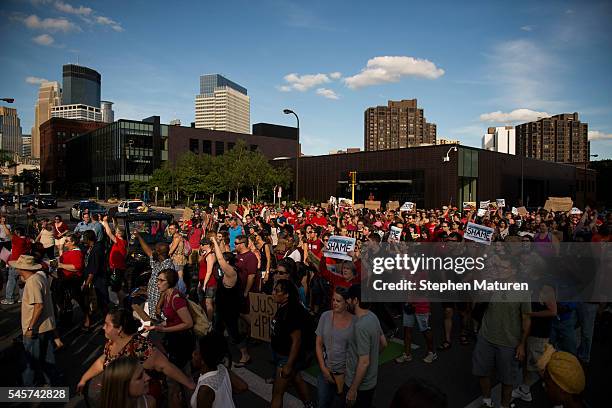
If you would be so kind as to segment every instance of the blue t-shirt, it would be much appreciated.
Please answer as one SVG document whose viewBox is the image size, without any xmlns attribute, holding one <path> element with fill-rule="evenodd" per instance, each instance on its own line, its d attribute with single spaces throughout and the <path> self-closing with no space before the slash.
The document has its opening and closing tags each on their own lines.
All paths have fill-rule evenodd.
<svg viewBox="0 0 612 408">
<path fill-rule="evenodd" d="M 239 225 L 235 228 L 229 227 L 228 231 L 229 235 L 230 243 L 230 250 L 234 252 L 235 246 L 234 242 L 236 237 L 243 234 L 243 229 L 241 225 Z"/>
</svg>

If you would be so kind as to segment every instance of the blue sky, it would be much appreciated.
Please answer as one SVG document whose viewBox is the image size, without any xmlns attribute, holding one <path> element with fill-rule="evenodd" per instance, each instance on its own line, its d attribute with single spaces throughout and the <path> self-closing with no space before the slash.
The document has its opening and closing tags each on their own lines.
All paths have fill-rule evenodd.
<svg viewBox="0 0 612 408">
<path fill-rule="evenodd" d="M 294 125 L 294 117 L 281 114 L 283 108 L 291 108 L 300 115 L 303 150 L 305 154 L 324 154 L 333 149 L 363 146 L 363 112 L 368 106 L 385 105 L 388 99 L 417 99 L 428 121 L 438 124 L 438 137 L 458 139 L 464 144 L 479 147 L 481 137 L 488 126 L 521 123 L 539 115 L 578 111 L 589 125 L 592 153 L 612 159 L 612 2 L 608 1 L 385 1 L 216 1 L 109 1 L 3 0 L 0 6 L 1 67 L 0 97 L 14 97 L 25 134 L 30 132 L 39 80 L 61 80 L 61 65 L 78 62 L 102 73 L 102 98 L 115 102 L 115 118 L 139 119 L 160 114 L 164 123 L 178 117 L 185 125 L 194 120 L 194 99 L 199 90 L 199 74 L 220 73 L 246 87 L 251 98 L 251 123 L 264 122 Z"/>
</svg>

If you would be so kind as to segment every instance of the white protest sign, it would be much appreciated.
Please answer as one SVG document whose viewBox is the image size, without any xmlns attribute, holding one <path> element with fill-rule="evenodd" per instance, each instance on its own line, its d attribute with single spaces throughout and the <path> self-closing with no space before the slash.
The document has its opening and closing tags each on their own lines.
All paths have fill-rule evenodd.
<svg viewBox="0 0 612 408">
<path fill-rule="evenodd" d="M 395 226 L 391 226 L 390 229 L 388 240 L 388 242 L 399 242 L 400 240 L 401 233 L 401 229 Z"/>
<path fill-rule="evenodd" d="M 480 225 L 469 222 L 464 234 L 464 238 L 470 240 L 488 245 L 490 245 L 492 240 L 492 236 L 495 229 Z"/>
<path fill-rule="evenodd" d="M 400 211 L 405 211 L 409 212 L 412 211 L 415 205 L 413 202 L 406 202 L 401 206 Z"/>
<path fill-rule="evenodd" d="M 480 201 L 480 203 L 479 208 L 481 209 L 485 209 L 485 210 L 489 208 L 490 201 L 488 200 L 486 201 Z"/>
<path fill-rule="evenodd" d="M 355 238 L 339 236 L 330 236 L 326 249 L 324 249 L 323 253 L 326 257 L 330 258 L 341 259 L 351 261 L 352 257 L 347 253 L 354 250 L 355 246 L 356 240 Z"/>
<path fill-rule="evenodd" d="M 582 211 L 576 207 L 574 207 L 570 210 L 570 214 L 573 215 L 578 215 L 582 213 Z"/>
<path fill-rule="evenodd" d="M 518 209 L 516 207 L 512 207 L 511 212 L 514 215 L 518 215 Z"/>
<path fill-rule="evenodd" d="M 502 208 L 505 207 L 505 199 L 496 199 L 497 206 L 498 208 Z"/>
<path fill-rule="evenodd" d="M 338 205 L 341 207 L 352 207 L 353 203 L 352 204 L 352 200 L 345 198 L 340 197 L 338 201 Z"/>
<path fill-rule="evenodd" d="M 482 208 L 481 208 L 477 210 L 477 215 L 478 217 L 482 217 L 486 214 L 486 210 Z"/>
</svg>

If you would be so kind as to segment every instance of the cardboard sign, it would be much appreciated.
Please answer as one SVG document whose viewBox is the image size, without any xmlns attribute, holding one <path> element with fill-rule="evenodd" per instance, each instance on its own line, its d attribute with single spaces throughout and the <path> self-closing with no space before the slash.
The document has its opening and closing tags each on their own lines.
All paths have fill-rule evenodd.
<svg viewBox="0 0 612 408">
<path fill-rule="evenodd" d="M 355 204 L 354 207 L 354 209 L 359 210 L 364 208 L 364 204 Z"/>
<path fill-rule="evenodd" d="M 344 208 L 351 207 L 353 206 L 352 200 L 345 198 L 339 198 L 338 203 L 339 206 Z"/>
<path fill-rule="evenodd" d="M 271 295 L 256 293 L 249 293 L 250 307 L 250 311 L 249 315 L 251 324 L 251 337 L 268 342 L 270 341 L 270 324 L 276 312 L 277 307 L 276 303 Z"/>
<path fill-rule="evenodd" d="M 326 210 L 328 210 L 329 204 L 327 203 L 322 203 L 321 202 L 320 207 Z"/>
<path fill-rule="evenodd" d="M 367 209 L 374 210 L 378 210 L 381 206 L 381 201 L 373 201 L 367 200 L 369 201 L 365 201 L 365 208 Z"/>
<path fill-rule="evenodd" d="M 486 213 L 486 209 L 481 208 L 477 210 L 477 216 L 479 217 L 483 217 Z"/>
<path fill-rule="evenodd" d="M 355 247 L 356 239 L 350 237 L 336 236 L 334 235 L 330 237 L 326 248 L 323 252 L 324 255 L 329 258 L 341 259 L 345 260 L 352 261 L 352 257 L 347 253 L 353 251 Z"/>
<path fill-rule="evenodd" d="M 401 229 L 397 227 L 391 225 L 388 240 L 388 242 L 398 242 L 400 241 L 401 233 Z"/>
<path fill-rule="evenodd" d="M 412 202 L 405 202 L 400 209 L 400 211 L 405 211 L 410 212 L 414 210 L 415 204 Z"/>
<path fill-rule="evenodd" d="M 329 200 L 327 201 L 333 205 L 334 205 L 338 202 L 337 201 L 336 197 L 332 196 L 330 196 Z"/>
<path fill-rule="evenodd" d="M 505 199 L 496 199 L 496 203 L 498 208 L 504 208 L 505 206 Z"/>
<path fill-rule="evenodd" d="M 487 210 L 489 208 L 490 202 L 489 200 L 485 201 L 480 201 L 479 208 Z"/>
<path fill-rule="evenodd" d="M 476 209 L 476 202 L 463 202 L 463 203 L 462 207 L 464 211 L 468 211 L 471 210 Z"/>
<path fill-rule="evenodd" d="M 549 197 L 545 204 L 544 209 L 548 211 L 561 211 L 566 212 L 571 210 L 573 206 L 573 200 L 569 197 Z"/>
<path fill-rule="evenodd" d="M 400 205 L 399 201 L 389 201 L 386 206 L 387 210 L 395 210 L 399 208 L 400 206 Z"/>
<path fill-rule="evenodd" d="M 521 216 L 525 216 L 529 213 L 528 212 L 524 206 L 522 206 L 517 208 L 517 213 Z"/>
<path fill-rule="evenodd" d="M 182 219 L 186 221 L 191 219 L 193 217 L 194 213 L 192 209 L 190 208 L 185 208 L 182 215 Z"/>
<path fill-rule="evenodd" d="M 467 226 L 464 234 L 464 238 L 470 240 L 488 245 L 490 245 L 492 240 L 492 236 L 495 229 L 480 225 L 469 222 Z"/>
<path fill-rule="evenodd" d="M 228 211 L 232 216 L 237 210 L 237 205 L 235 204 L 229 204 L 228 207 Z"/>
</svg>

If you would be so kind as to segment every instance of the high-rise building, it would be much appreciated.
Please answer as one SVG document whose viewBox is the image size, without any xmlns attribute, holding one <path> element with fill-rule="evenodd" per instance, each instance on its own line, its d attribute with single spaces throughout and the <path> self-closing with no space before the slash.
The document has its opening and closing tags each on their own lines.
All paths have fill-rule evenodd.
<svg viewBox="0 0 612 408">
<path fill-rule="evenodd" d="M 52 107 L 61 105 L 61 91 L 60 84 L 55 81 L 51 82 L 46 82 L 41 84 L 39 90 L 38 98 L 35 105 L 35 115 L 34 124 L 31 130 L 32 142 L 32 157 L 36 158 L 40 158 L 40 125 L 42 124 L 51 118 L 51 111 Z"/>
<path fill-rule="evenodd" d="M 114 112 L 112 108 L 113 102 L 107 101 L 101 101 L 101 106 L 102 122 L 109 123 L 113 123 L 114 121 Z"/>
<path fill-rule="evenodd" d="M 32 149 L 32 139 L 31 135 L 23 134 L 22 137 L 22 147 L 21 156 L 26 157 L 31 157 Z"/>
<path fill-rule="evenodd" d="M 482 149 L 508 154 L 516 154 L 516 143 L 515 128 L 512 126 L 505 126 L 501 127 L 489 127 L 487 130 L 487 134 L 483 135 L 482 140 Z"/>
<path fill-rule="evenodd" d="M 423 109 L 418 108 L 416 99 L 410 100 L 388 101 L 388 105 L 368 108 L 365 112 L 364 129 L 364 147 L 366 151 L 381 150 L 410 147 L 426 144 L 436 144 L 436 125 L 432 123 L 427 123 Z"/>
<path fill-rule="evenodd" d="M 250 133 L 250 99 L 245 88 L 237 84 L 218 74 L 208 74 L 200 77 L 200 94 L 195 97 L 195 127 L 234 132 L 239 133 Z"/>
<path fill-rule="evenodd" d="M 99 122 L 103 122 L 102 109 L 91 106 L 80 104 L 74 104 L 72 105 L 60 105 L 51 108 L 51 117 L 56 118 L 60 118 L 91 121 Z"/>
<path fill-rule="evenodd" d="M 536 121 L 521 124 L 515 127 L 517 153 L 524 156 L 549 161 L 567 163 L 584 163 L 590 160 L 590 145 L 588 141 L 588 124 L 580 122 L 578 112 L 555 115 L 547 118 L 541 118 Z"/>
<path fill-rule="evenodd" d="M 16 109 L 0 106 L 0 150 L 11 152 L 15 154 L 20 155 L 22 151 L 22 131 L 19 118 Z"/>
<path fill-rule="evenodd" d="M 461 144 L 460 140 L 454 139 L 450 139 L 439 137 L 440 138 L 436 138 L 436 145 L 449 145 L 453 144 L 455 145 L 459 145 Z"/>
<path fill-rule="evenodd" d="M 95 107 L 100 109 L 101 97 L 101 75 L 96 71 L 90 68 L 78 65 L 70 64 L 63 66 L 63 83 L 62 104 L 67 105 L 82 104 Z"/>
</svg>

